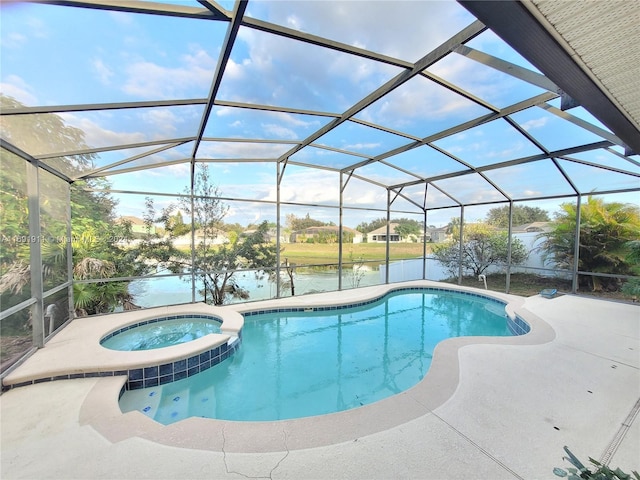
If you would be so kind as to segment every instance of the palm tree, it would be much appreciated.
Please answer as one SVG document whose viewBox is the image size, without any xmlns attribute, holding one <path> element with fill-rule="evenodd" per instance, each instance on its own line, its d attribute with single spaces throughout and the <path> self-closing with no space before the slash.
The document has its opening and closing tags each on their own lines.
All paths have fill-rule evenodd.
<svg viewBox="0 0 640 480">
<path fill-rule="evenodd" d="M 634 240 L 626 244 L 630 253 L 627 254 L 627 259 L 633 264 L 636 275 L 640 274 L 640 240 Z M 626 294 L 634 298 L 635 302 L 640 296 L 640 278 L 633 278 L 628 280 L 622 288 L 622 291 Z"/>
<path fill-rule="evenodd" d="M 132 303 L 134 297 L 129 293 L 127 282 L 97 282 L 93 283 L 74 283 L 74 307 L 77 315 L 81 316 L 112 311 L 116 306 L 121 305 L 126 309 L 140 308 Z M 90 228 L 80 235 L 75 236 L 72 242 L 74 261 L 73 280 L 106 279 L 117 276 L 117 270 L 115 262 L 91 256 L 100 253 L 100 247 L 96 242 L 97 236 Z M 42 265 L 44 277 L 50 279 L 55 279 L 57 283 L 62 283 L 66 276 L 67 245 L 63 242 L 44 242 L 42 246 Z M 19 295 L 30 284 L 31 278 L 30 266 L 23 259 L 18 259 L 8 266 L 0 279 L 0 294 Z"/>
<path fill-rule="evenodd" d="M 618 202 L 606 202 L 601 198 L 589 196 L 586 202 L 581 205 L 580 242 L 578 270 L 585 272 L 619 274 L 623 275 L 631 273 L 631 265 L 627 257 L 628 251 L 627 242 L 640 238 L 640 209 L 636 206 Z M 540 235 L 543 240 L 539 248 L 545 252 L 545 257 L 552 260 L 559 268 L 572 269 L 574 263 L 576 215 L 576 205 L 564 202 L 561 206 L 561 212 L 556 214 L 551 231 Z M 604 277 L 580 276 L 580 285 L 594 291 L 606 289 L 618 289 L 620 281 Z"/>
</svg>

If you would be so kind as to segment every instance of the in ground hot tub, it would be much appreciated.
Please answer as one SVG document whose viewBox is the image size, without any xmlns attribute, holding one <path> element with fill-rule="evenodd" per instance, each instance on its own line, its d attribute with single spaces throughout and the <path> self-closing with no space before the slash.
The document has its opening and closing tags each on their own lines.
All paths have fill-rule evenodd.
<svg viewBox="0 0 640 480">
<path fill-rule="evenodd" d="M 209 334 L 216 334 L 221 333 L 220 326 L 222 322 L 218 317 L 198 314 L 196 315 L 178 315 L 151 319 L 127 326 L 110 333 L 99 341 L 102 346 L 113 350 L 126 351 L 149 350 L 175 345 L 191 341 Z"/>
</svg>

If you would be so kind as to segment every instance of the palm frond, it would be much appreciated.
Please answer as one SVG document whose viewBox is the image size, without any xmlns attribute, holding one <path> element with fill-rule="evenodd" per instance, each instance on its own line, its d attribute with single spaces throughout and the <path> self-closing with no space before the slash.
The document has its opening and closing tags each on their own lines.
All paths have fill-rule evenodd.
<svg viewBox="0 0 640 480">
<path fill-rule="evenodd" d="M 30 283 L 31 279 L 30 272 L 30 265 L 26 264 L 21 261 L 17 261 L 10 265 L 8 269 L 0 278 L 0 294 L 7 292 L 15 295 L 20 293 L 25 286 Z"/>
<path fill-rule="evenodd" d="M 74 277 L 78 279 L 101 278 L 107 278 L 114 275 L 116 271 L 114 263 L 110 261 L 87 257 L 79 261 L 74 268 Z"/>
<path fill-rule="evenodd" d="M 96 290 L 92 288 L 90 284 L 73 284 L 74 296 L 74 308 L 77 310 L 87 310 L 97 300 L 98 296 Z"/>
</svg>

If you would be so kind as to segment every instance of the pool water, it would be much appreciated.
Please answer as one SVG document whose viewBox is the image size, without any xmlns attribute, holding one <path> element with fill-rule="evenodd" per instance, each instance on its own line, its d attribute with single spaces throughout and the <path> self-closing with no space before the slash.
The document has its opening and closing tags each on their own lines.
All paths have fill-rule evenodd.
<svg viewBox="0 0 640 480">
<path fill-rule="evenodd" d="M 138 410 L 161 423 L 168 424 L 192 416 L 241 421 L 265 421 L 313 416 L 346 410 L 375 402 L 408 389 L 419 382 L 429 370 L 434 348 L 443 339 L 462 336 L 510 336 L 503 304 L 493 300 L 456 292 L 423 290 L 388 294 L 382 299 L 364 306 L 327 311 L 259 314 L 246 317 L 242 335 L 244 344 L 233 356 L 218 365 L 191 377 L 161 386 L 125 392 L 120 403 L 123 411 Z"/>
<path fill-rule="evenodd" d="M 178 319 L 170 319 L 141 325 L 116 334 L 102 341 L 101 345 L 110 349 L 124 351 L 130 351 L 156 349 L 188 342 L 212 333 L 220 333 L 220 322 L 208 318 L 184 316 Z"/>
</svg>

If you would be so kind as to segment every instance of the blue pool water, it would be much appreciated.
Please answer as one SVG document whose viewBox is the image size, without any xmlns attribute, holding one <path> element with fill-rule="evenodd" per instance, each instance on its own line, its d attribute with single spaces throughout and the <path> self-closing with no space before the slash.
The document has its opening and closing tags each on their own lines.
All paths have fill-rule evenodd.
<svg viewBox="0 0 640 480">
<path fill-rule="evenodd" d="M 187 342 L 214 333 L 220 333 L 220 322 L 211 317 L 181 316 L 181 318 L 165 319 L 156 319 L 149 323 L 142 324 L 110 335 L 101 341 L 101 345 L 112 350 L 130 351 L 156 349 Z"/>
<path fill-rule="evenodd" d="M 510 336 L 503 304 L 493 300 L 455 292 L 422 290 L 392 293 L 377 301 L 364 306 L 327 311 L 274 313 L 246 316 L 242 335 L 243 343 L 238 352 L 220 364 L 194 376 L 160 386 L 125 392 L 120 402 L 123 411 L 138 410 L 161 423 L 168 424 L 192 416 L 242 421 L 264 421 L 312 416 L 345 410 L 372 403 L 408 389 L 420 381 L 429 369 L 434 348 L 443 339 L 461 336 Z"/>
</svg>

